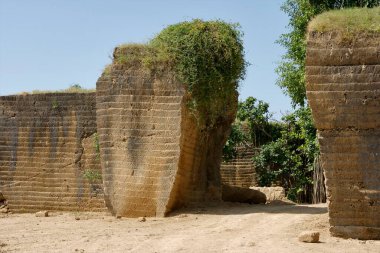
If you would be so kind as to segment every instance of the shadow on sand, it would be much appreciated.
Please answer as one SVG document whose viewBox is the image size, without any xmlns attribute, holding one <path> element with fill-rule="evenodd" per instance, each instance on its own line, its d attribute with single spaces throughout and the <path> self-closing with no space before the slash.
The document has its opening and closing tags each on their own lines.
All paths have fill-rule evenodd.
<svg viewBox="0 0 380 253">
<path fill-rule="evenodd" d="M 326 204 L 304 205 L 291 204 L 287 202 L 276 201 L 276 203 L 266 204 L 251 204 L 235 203 L 227 202 L 215 203 L 211 203 L 207 205 L 200 205 L 196 207 L 187 208 L 183 208 L 173 212 L 168 216 L 176 216 L 182 214 L 200 214 L 223 215 L 239 215 L 243 214 L 264 213 L 271 213 L 275 214 L 278 213 L 301 214 L 323 214 L 328 212 Z"/>
</svg>

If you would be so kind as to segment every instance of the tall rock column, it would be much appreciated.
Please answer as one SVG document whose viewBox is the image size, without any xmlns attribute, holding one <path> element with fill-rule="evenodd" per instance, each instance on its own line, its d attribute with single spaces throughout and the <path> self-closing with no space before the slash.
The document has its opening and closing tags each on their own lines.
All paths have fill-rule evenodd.
<svg viewBox="0 0 380 253">
<path fill-rule="evenodd" d="M 185 85 L 177 80 L 172 71 L 163 69 L 159 71 L 147 70 L 142 64 L 138 57 L 127 64 L 120 63 L 120 57 L 128 57 L 132 60 L 134 55 L 141 55 L 144 48 L 123 48 L 115 48 L 114 61 L 104 72 L 97 82 L 97 119 L 105 197 L 108 208 L 116 215 L 131 217 L 146 216 L 163 216 L 174 208 L 208 200 L 220 200 L 220 175 L 219 170 L 222 154 L 222 149 L 228 136 L 231 124 L 234 119 L 237 108 L 237 95 L 233 94 L 231 101 L 225 101 L 226 114 L 219 118 L 217 127 L 210 129 L 202 129 L 198 127 L 196 120 L 188 106 L 189 98 Z"/>
<path fill-rule="evenodd" d="M 318 132 L 322 162 L 325 173 L 328 198 L 328 203 L 331 231 L 332 235 L 348 238 L 371 239 L 380 239 L 380 32 L 362 31 L 350 26 L 352 19 L 344 13 L 335 12 L 326 16 L 318 17 L 309 25 L 307 47 L 306 68 L 307 96 Z M 323 23 L 331 17 L 335 18 L 335 23 Z M 380 16 L 379 8 L 374 16 L 378 20 Z M 338 24 L 342 25 L 337 29 L 333 26 Z M 359 24 L 361 20 L 357 20 L 354 25 Z"/>
</svg>

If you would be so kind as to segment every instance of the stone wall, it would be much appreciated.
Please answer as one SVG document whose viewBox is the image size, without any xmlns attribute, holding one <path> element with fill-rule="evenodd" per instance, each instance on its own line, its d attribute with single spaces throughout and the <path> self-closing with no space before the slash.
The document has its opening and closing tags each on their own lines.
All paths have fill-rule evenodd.
<svg viewBox="0 0 380 253">
<path fill-rule="evenodd" d="M 100 163 L 95 144 L 96 135 L 96 128 L 95 93 L 89 94 L 47 94 L 8 96 L 0 97 L 0 190 L 7 200 L 10 210 L 16 212 L 29 212 L 41 210 L 87 210 L 96 211 L 105 210 L 101 183 L 101 179 L 84 177 L 85 172 L 90 172 L 94 175 L 100 175 Z"/>
<path fill-rule="evenodd" d="M 250 146 L 247 147 L 243 145 L 237 148 L 237 156 L 233 159 L 222 163 L 220 171 L 222 183 L 232 186 L 243 187 L 257 186 L 256 171 L 252 159 L 255 154 L 254 148 Z"/>
<path fill-rule="evenodd" d="M 158 72 L 146 70 L 138 61 L 129 65 L 117 64 L 117 57 L 121 54 L 126 55 L 133 52 L 122 52 L 118 50 L 131 50 L 118 48 L 114 52 L 114 63 L 109 66 L 97 82 L 97 120 L 101 151 L 105 196 L 106 204 L 112 212 L 117 215 L 132 217 L 141 216 L 163 216 L 174 208 L 208 200 L 221 200 L 220 177 L 219 169 L 223 147 L 229 133 L 230 125 L 235 117 L 237 105 L 237 98 L 233 100 L 233 105 L 226 104 L 227 108 L 231 108 L 224 117 L 219 119 L 218 128 L 201 131 L 198 127 L 195 118 L 188 108 L 188 101 L 185 85 L 177 81 L 172 72 L 168 70 L 162 70 Z"/>
<path fill-rule="evenodd" d="M 321 154 L 322 166 L 325 172 L 331 229 L 332 234 L 338 236 L 365 239 L 380 239 L 380 78 L 380 35 L 372 35 L 358 34 L 353 42 L 340 41 L 339 34 L 332 32 L 321 33 L 310 32 L 308 37 L 306 67 L 307 96 L 318 132 Z"/>
</svg>

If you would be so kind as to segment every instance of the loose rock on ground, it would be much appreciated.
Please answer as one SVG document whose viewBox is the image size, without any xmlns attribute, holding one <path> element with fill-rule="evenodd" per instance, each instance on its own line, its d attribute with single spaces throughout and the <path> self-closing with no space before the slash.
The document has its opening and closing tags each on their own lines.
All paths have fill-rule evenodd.
<svg viewBox="0 0 380 253">
<path fill-rule="evenodd" d="M 319 239 L 320 233 L 316 231 L 304 231 L 300 233 L 298 237 L 299 241 L 304 242 L 311 243 L 315 243 L 319 242 Z"/>
</svg>

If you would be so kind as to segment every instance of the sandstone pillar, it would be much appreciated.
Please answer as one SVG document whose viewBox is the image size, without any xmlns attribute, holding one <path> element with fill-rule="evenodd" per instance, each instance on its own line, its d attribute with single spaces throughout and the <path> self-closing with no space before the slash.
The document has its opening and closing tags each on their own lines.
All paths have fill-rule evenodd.
<svg viewBox="0 0 380 253">
<path fill-rule="evenodd" d="M 97 82 L 97 118 L 105 196 L 107 205 L 112 212 L 116 215 L 132 217 L 143 216 L 163 216 L 173 208 L 209 200 L 220 200 L 220 177 L 219 168 L 221 160 L 222 150 L 229 133 L 230 125 L 234 119 L 237 107 L 237 100 L 236 96 L 230 102 L 226 101 L 225 105 L 228 109 L 224 115 L 218 119 L 218 127 L 210 129 L 202 129 L 198 127 L 196 120 L 188 107 L 188 95 L 185 85 L 177 81 L 173 73 L 169 70 L 147 70 L 141 63 L 137 57 L 135 61 L 128 64 L 119 64 L 118 57 L 132 57 L 140 54 L 139 49 L 116 48 L 114 54 L 114 62 L 104 72 Z"/>
<path fill-rule="evenodd" d="M 369 33 L 355 34 L 352 39 L 345 38 L 343 32 L 337 31 L 319 32 L 309 28 L 306 65 L 307 95 L 317 129 L 320 146 L 322 163 L 325 173 L 328 198 L 331 233 L 336 236 L 364 239 L 380 239 L 380 33 Z"/>
</svg>

